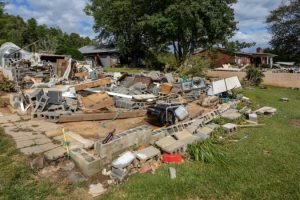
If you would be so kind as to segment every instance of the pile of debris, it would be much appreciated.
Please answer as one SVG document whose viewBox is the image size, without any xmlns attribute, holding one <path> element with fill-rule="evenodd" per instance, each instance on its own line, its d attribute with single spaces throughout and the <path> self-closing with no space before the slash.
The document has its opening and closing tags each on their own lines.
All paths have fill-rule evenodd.
<svg viewBox="0 0 300 200">
<path fill-rule="evenodd" d="M 10 110 L 24 116 L 30 116 L 32 122 L 46 121 L 48 127 L 52 129 L 59 128 L 48 124 L 59 124 L 63 128 L 65 123 L 73 122 L 96 121 L 125 119 L 132 118 L 145 118 L 144 123 L 130 129 L 116 133 L 117 126 L 109 131 L 106 136 L 95 140 L 85 138 L 78 134 L 64 129 L 61 134 L 45 133 L 50 139 L 40 133 L 36 134 L 30 133 L 15 133 L 17 118 L 12 125 L 9 118 L 4 122 L 8 124 L 8 133 L 15 139 L 19 149 L 26 154 L 45 153 L 47 160 L 55 160 L 67 154 L 77 165 L 85 176 L 92 176 L 100 172 L 121 182 L 129 174 L 138 172 L 142 173 L 153 172 L 158 168 L 161 162 L 170 163 L 181 163 L 189 145 L 211 137 L 215 129 L 222 128 L 228 136 L 239 128 L 258 125 L 258 115 L 276 113 L 276 108 L 264 107 L 253 112 L 249 107 L 249 99 L 240 95 L 234 95 L 231 90 L 242 87 L 238 77 L 216 80 L 206 80 L 201 77 L 192 77 L 188 78 L 182 77 L 175 73 L 169 73 L 165 74 L 158 71 L 138 74 L 118 73 L 107 73 L 87 65 L 80 65 L 69 58 L 65 63 L 66 69 L 58 75 L 47 62 L 40 66 L 24 60 L 12 60 L 2 71 L 12 70 L 16 76 L 14 80 L 18 86 L 18 92 L 10 95 Z M 24 73 L 29 76 L 30 71 L 33 84 L 24 84 L 20 87 Z M 246 125 L 236 124 L 234 122 L 243 116 L 247 116 Z M 228 119 L 230 123 L 216 124 L 214 120 L 220 118 Z M 28 122 L 19 124 L 21 130 L 26 130 L 25 124 L 33 125 Z M 35 70 L 44 81 L 37 81 L 37 73 L 31 74 Z M 91 188 L 93 194 L 98 187 L 103 188 L 94 184 Z M 245 106 L 241 110 L 236 109 L 240 102 Z M 170 172 L 173 178 L 177 175 L 172 168 Z M 190 106 L 194 107 L 194 113 L 191 112 Z M 42 132 L 42 128 L 35 131 Z M 38 70 L 43 67 L 43 72 Z M 19 73 L 25 68 L 25 72 Z"/>
</svg>

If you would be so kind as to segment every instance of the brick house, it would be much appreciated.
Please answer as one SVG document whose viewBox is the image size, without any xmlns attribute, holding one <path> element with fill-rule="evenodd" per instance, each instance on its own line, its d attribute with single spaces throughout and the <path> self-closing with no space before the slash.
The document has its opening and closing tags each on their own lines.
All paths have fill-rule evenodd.
<svg viewBox="0 0 300 200">
<path fill-rule="evenodd" d="M 222 67 L 222 65 L 227 64 L 231 64 L 235 65 L 242 66 L 249 64 L 256 65 L 254 66 L 269 65 L 271 68 L 273 65 L 273 58 L 277 55 L 267 53 L 263 53 L 262 49 L 258 48 L 256 53 L 235 52 L 233 53 L 230 52 L 225 49 L 219 48 L 218 48 L 214 50 L 216 51 L 211 51 L 203 49 L 195 52 L 194 55 L 202 58 L 208 60 L 210 60 L 213 67 Z"/>
</svg>

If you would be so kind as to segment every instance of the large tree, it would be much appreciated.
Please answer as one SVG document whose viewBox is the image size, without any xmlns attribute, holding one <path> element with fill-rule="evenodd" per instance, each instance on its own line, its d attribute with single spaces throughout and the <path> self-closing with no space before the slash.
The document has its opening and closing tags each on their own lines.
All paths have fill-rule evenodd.
<svg viewBox="0 0 300 200">
<path fill-rule="evenodd" d="M 164 51 L 171 45 L 174 53 L 179 64 L 183 63 L 187 56 L 196 49 L 201 47 L 205 48 L 222 43 L 230 38 L 236 29 L 236 23 L 234 20 L 234 12 L 231 6 L 237 0 L 150 0 L 91 0 L 91 2 L 86 8 L 87 13 L 93 16 L 95 20 L 94 28 L 99 34 L 99 39 L 103 41 L 109 41 L 115 43 L 123 55 L 129 55 L 135 59 L 155 54 L 158 51 Z"/>
<path fill-rule="evenodd" d="M 270 30 L 272 34 L 272 39 L 270 43 L 274 50 L 280 54 L 283 54 L 287 60 L 300 62 L 300 0 L 290 0 L 278 8 L 272 11 L 270 15 L 267 18 L 267 22 L 270 26 Z"/>
</svg>

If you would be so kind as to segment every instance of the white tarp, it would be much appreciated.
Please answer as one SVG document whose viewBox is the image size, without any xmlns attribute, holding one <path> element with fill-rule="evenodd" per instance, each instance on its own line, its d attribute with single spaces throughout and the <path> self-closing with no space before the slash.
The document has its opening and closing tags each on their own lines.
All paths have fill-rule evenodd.
<svg viewBox="0 0 300 200">
<path fill-rule="evenodd" d="M 237 76 L 233 76 L 235 77 L 232 77 L 225 79 L 225 83 L 226 83 L 227 90 L 231 90 L 235 88 L 240 88 L 241 86 L 241 84 Z"/>
</svg>

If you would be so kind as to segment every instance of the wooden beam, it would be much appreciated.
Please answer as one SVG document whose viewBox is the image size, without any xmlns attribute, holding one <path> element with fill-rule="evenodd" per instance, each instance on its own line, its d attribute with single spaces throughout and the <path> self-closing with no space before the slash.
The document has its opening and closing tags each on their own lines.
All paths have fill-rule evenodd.
<svg viewBox="0 0 300 200">
<path fill-rule="evenodd" d="M 131 111 L 121 112 L 105 113 L 101 113 L 83 114 L 65 115 L 60 116 L 59 120 L 56 122 L 60 123 L 71 122 L 90 121 L 104 120 L 123 119 L 132 118 L 141 117 L 145 116 L 147 111 L 145 110 L 140 110 L 136 111 Z"/>
<path fill-rule="evenodd" d="M 95 81 L 84 83 L 79 84 L 74 86 L 76 91 L 84 90 L 84 89 L 96 87 L 103 86 L 107 85 L 111 83 L 111 78 L 107 77 L 107 78 L 100 79 Z"/>
</svg>

